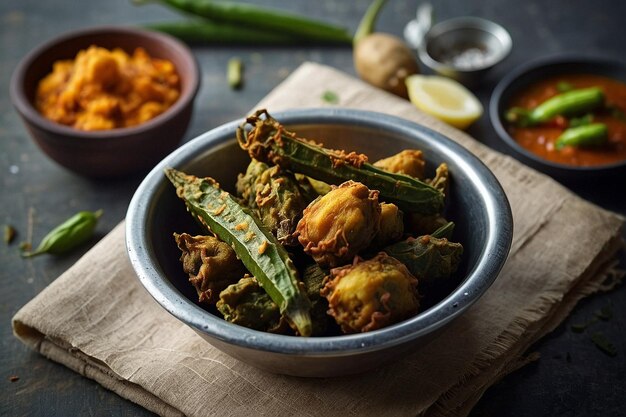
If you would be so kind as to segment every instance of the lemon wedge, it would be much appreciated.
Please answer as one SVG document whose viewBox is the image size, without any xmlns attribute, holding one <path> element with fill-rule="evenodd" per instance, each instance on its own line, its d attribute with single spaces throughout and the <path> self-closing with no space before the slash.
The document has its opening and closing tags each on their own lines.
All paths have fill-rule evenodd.
<svg viewBox="0 0 626 417">
<path fill-rule="evenodd" d="M 412 75 L 406 78 L 406 84 L 410 101 L 419 109 L 451 125 L 460 129 L 465 129 L 482 115 L 483 108 L 479 100 L 467 89 L 459 83 L 449 78 L 438 76 Z"/>
</svg>

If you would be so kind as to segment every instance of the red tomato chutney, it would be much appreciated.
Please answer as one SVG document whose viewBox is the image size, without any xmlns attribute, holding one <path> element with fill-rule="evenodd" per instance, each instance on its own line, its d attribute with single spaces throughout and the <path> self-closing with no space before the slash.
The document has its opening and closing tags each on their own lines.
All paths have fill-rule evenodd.
<svg viewBox="0 0 626 417">
<path fill-rule="evenodd" d="M 626 160 L 626 92 L 626 84 L 603 76 L 584 74 L 568 74 L 546 79 L 533 84 L 513 98 L 508 107 L 520 107 L 530 109 L 534 108 L 548 99 L 560 93 L 557 86 L 567 83 L 576 88 L 598 87 L 603 90 L 607 107 L 615 110 L 601 109 L 593 110 L 593 123 L 605 123 L 608 130 L 608 141 L 603 145 L 591 147 L 580 147 L 566 146 L 559 150 L 555 146 L 556 140 L 567 127 L 569 121 L 561 116 L 557 116 L 553 121 L 542 125 L 530 127 L 523 127 L 508 126 L 507 131 L 521 146 L 540 157 L 553 162 L 569 165 L 580 166 L 593 166 L 611 164 Z"/>
</svg>

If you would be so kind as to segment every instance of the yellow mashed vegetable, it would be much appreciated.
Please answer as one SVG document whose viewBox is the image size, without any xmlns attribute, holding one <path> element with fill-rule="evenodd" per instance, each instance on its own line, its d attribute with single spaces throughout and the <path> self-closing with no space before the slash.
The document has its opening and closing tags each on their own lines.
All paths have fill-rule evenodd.
<svg viewBox="0 0 626 417">
<path fill-rule="evenodd" d="M 176 101 L 180 94 L 180 80 L 174 65 L 170 61 L 151 58 L 144 49 L 138 48 L 130 55 L 120 49 L 109 50 L 96 46 L 92 46 L 79 52 L 74 60 L 61 60 L 54 63 L 52 72 L 39 82 L 36 98 L 36 106 L 41 113 L 50 120 L 82 130 L 103 130 L 135 126 L 151 119 L 162 113 Z"/>
</svg>

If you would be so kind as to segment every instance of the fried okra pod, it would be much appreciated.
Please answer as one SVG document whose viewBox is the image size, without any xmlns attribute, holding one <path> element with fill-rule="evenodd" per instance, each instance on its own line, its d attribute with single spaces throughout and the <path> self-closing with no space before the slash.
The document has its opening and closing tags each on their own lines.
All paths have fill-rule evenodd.
<svg viewBox="0 0 626 417">
<path fill-rule="evenodd" d="M 427 235 L 416 238 L 409 238 L 404 241 L 398 242 L 383 249 L 387 254 L 397 259 L 401 262 L 406 265 L 410 272 L 420 281 L 420 285 L 430 285 L 440 280 L 446 279 L 452 275 L 457 270 L 463 252 L 463 248 L 461 244 L 448 241 L 446 238 L 438 238 Z"/>
<path fill-rule="evenodd" d="M 310 303 L 298 279 L 298 272 L 285 249 L 254 214 L 227 192 L 222 190 L 217 182 L 210 177 L 200 178 L 169 168 L 164 173 L 176 188 L 177 195 L 184 200 L 188 210 L 203 225 L 223 241 L 232 246 L 248 271 L 253 274 L 293 327 L 301 336 L 311 335 Z"/>
<path fill-rule="evenodd" d="M 182 253 L 180 258 L 184 271 L 188 274 L 190 283 L 195 287 L 199 298 L 199 302 L 206 304 L 214 304 L 217 300 L 221 291 L 231 284 L 236 282 L 246 271 L 243 265 L 237 258 L 235 251 L 227 244 L 212 236 L 192 236 L 186 233 L 178 234 L 174 232 L 174 237 L 178 247 Z"/>
<path fill-rule="evenodd" d="M 419 308 L 419 301 L 416 288 L 419 281 L 409 271 L 405 265 L 382 251 L 372 259 L 363 261 L 357 257 L 354 264 L 332 269 L 330 274 L 321 293 L 329 302 L 329 314 L 333 316 L 344 333 L 355 333 L 375 330 L 403 320 L 416 314 Z"/>
<path fill-rule="evenodd" d="M 368 163 L 365 155 L 356 153 L 327 149 L 306 139 L 298 138 L 294 133 L 287 130 L 264 110 L 259 110 L 237 129 L 237 139 L 241 147 L 249 153 L 250 157 L 271 164 L 278 165 L 293 172 L 297 172 L 331 184 L 339 184 L 349 180 L 361 182 L 371 189 L 378 190 L 383 200 L 397 205 L 402 209 L 418 212 L 427 215 L 440 213 L 444 205 L 444 194 L 431 186 L 413 177 L 402 174 L 391 173 Z"/>
<path fill-rule="evenodd" d="M 264 163 L 252 159 L 244 175 L 240 175 L 236 185 L 237 191 L 247 203 L 249 207 L 255 210 L 262 222 L 276 237 L 279 242 L 288 246 L 297 245 L 298 241 L 293 235 L 298 221 L 302 217 L 302 212 L 309 202 L 305 197 L 304 193 L 293 174 L 276 166 L 271 167 Z"/>
<path fill-rule="evenodd" d="M 263 289 L 254 277 L 247 276 L 242 278 L 237 282 L 226 287 L 219 295 L 219 299 L 216 304 L 218 311 L 223 315 L 224 319 L 230 322 L 253 329 L 273 333 L 285 333 L 289 328 L 286 321 L 281 313 L 279 308 L 276 304 Z"/>
</svg>

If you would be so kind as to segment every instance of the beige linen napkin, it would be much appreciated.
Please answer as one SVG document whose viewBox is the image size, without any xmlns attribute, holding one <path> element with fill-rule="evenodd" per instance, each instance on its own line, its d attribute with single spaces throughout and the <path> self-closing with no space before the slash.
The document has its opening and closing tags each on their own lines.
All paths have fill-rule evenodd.
<svg viewBox="0 0 626 417">
<path fill-rule="evenodd" d="M 602 288 L 606 278 L 613 274 L 614 257 L 621 244 L 622 218 L 580 199 L 549 178 L 491 150 L 470 137 L 419 112 L 410 103 L 382 92 L 329 67 L 308 63 L 298 69 L 258 105 L 273 111 L 298 107 L 315 107 L 326 105 L 320 98 L 326 89 L 338 93 L 341 106 L 379 111 L 397 115 L 430 127 L 461 143 L 482 159 L 495 173 L 510 199 L 515 225 L 513 247 L 502 273 L 488 292 L 444 333 L 417 352 L 396 363 L 362 375 L 330 379 L 305 379 L 265 373 L 221 353 L 158 306 L 140 285 L 126 257 L 123 223 L 118 226 L 84 257 L 15 315 L 13 322 L 15 334 L 28 346 L 160 415 L 223 416 L 262 415 L 283 416 L 367 416 L 466 415 L 485 390 L 498 379 L 533 359 L 535 355 L 523 356 L 530 345 L 558 325 L 580 298 Z"/>
</svg>

